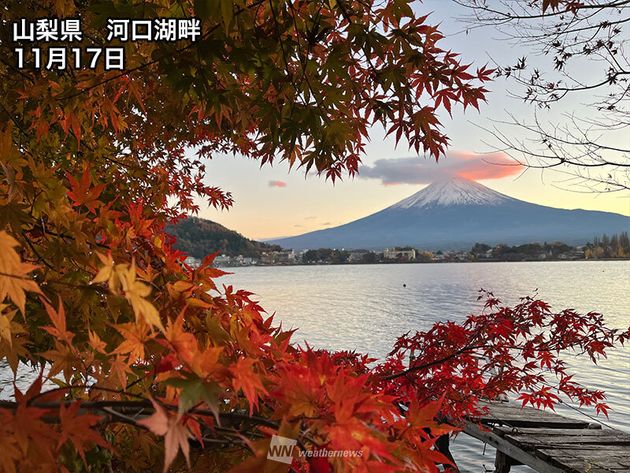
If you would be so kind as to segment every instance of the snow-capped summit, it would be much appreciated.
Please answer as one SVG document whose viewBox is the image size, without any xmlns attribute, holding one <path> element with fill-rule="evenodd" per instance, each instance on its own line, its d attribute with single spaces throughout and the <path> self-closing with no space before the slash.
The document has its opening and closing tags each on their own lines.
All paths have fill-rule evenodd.
<svg viewBox="0 0 630 473">
<path fill-rule="evenodd" d="M 494 206 L 514 199 L 488 188 L 474 181 L 459 177 L 453 177 L 437 181 L 405 199 L 395 204 L 391 208 L 400 208 L 404 209 L 415 208 L 424 208 L 432 206 L 473 205 L 485 205 Z"/>
<path fill-rule="evenodd" d="M 526 202 L 505 195 L 490 189 L 476 182 L 460 178 L 437 181 L 407 198 L 378 212 L 340 226 L 273 241 L 286 248 L 296 249 L 335 248 L 379 249 L 396 246 L 410 246 L 427 249 L 468 249 L 476 242 L 491 244 L 505 243 L 514 244 L 549 241 L 563 241 L 570 244 L 583 244 L 604 233 L 612 234 L 630 230 L 630 217 L 607 212 L 559 209 Z"/>
</svg>

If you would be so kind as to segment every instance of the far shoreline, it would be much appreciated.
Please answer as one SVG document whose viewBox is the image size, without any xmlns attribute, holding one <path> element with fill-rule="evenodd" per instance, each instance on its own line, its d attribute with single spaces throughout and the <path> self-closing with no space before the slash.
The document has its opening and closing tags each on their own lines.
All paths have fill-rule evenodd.
<svg viewBox="0 0 630 473">
<path fill-rule="evenodd" d="M 259 267 L 265 268 L 274 267 L 303 267 L 326 266 L 375 266 L 380 265 L 384 266 L 397 265 L 430 265 L 453 264 L 463 264 L 470 263 L 474 264 L 487 263 L 543 263 L 558 262 L 562 263 L 583 262 L 609 262 L 630 261 L 630 258 L 603 258 L 599 259 L 549 259 L 541 260 L 537 259 L 512 261 L 508 260 L 496 260 L 492 261 L 488 260 L 464 261 L 403 261 L 385 262 L 363 263 L 317 263 L 269 264 L 256 264 L 228 266 L 216 266 L 222 269 L 229 269 Z"/>
</svg>

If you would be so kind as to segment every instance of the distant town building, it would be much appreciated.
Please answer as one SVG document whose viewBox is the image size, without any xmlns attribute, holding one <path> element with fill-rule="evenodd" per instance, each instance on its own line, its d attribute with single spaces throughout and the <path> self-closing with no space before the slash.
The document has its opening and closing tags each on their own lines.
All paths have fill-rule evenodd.
<svg viewBox="0 0 630 473">
<path fill-rule="evenodd" d="M 202 261 L 198 259 L 190 256 L 184 260 L 184 263 L 194 268 L 196 268 L 200 266 L 201 262 Z"/>
<path fill-rule="evenodd" d="M 384 250 L 383 255 L 384 259 L 389 260 L 399 260 L 408 261 L 415 260 L 416 256 L 416 250 L 412 248 L 407 248 L 401 249 L 395 248 L 389 249 L 389 248 Z"/>
<path fill-rule="evenodd" d="M 255 260 L 251 257 L 245 257 L 241 255 L 239 255 L 236 259 L 238 265 L 245 266 L 249 266 L 253 264 L 255 264 Z"/>
<path fill-rule="evenodd" d="M 231 258 L 229 256 L 223 255 L 218 255 L 214 260 L 214 265 L 218 267 L 227 266 L 229 266 L 231 262 Z"/>
<path fill-rule="evenodd" d="M 366 255 L 367 255 L 372 252 L 366 251 L 361 250 L 359 251 L 350 251 L 348 259 L 349 264 L 350 263 L 359 263 L 364 262 Z"/>
<path fill-rule="evenodd" d="M 269 265 L 278 264 L 294 264 L 296 261 L 296 256 L 294 250 L 284 250 L 280 251 L 276 251 L 266 252 L 262 253 L 261 258 L 261 263 Z"/>
<path fill-rule="evenodd" d="M 439 251 L 433 255 L 433 261 L 440 262 L 445 261 L 446 257 L 441 251 Z"/>
</svg>

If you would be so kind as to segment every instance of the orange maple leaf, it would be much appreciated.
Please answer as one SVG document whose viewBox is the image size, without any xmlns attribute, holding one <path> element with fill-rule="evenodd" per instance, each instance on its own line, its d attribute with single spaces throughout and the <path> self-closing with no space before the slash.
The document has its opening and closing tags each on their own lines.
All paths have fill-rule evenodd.
<svg viewBox="0 0 630 473">
<path fill-rule="evenodd" d="M 95 444 L 110 450 L 110 446 L 92 427 L 100 421 L 101 417 L 93 414 L 79 414 L 80 403 L 76 402 L 67 407 L 62 405 L 60 411 L 61 433 L 58 443 L 59 449 L 66 441 L 70 440 L 77 452 L 85 462 L 85 454 L 86 446 L 91 446 L 91 444 Z"/>
<path fill-rule="evenodd" d="M 198 351 L 198 344 L 193 334 L 188 332 L 184 328 L 184 314 L 183 310 L 174 321 L 169 319 L 164 334 L 165 337 L 178 355 L 181 360 L 187 363 L 192 362 L 193 357 L 197 355 Z"/>
<path fill-rule="evenodd" d="M 180 448 L 190 469 L 189 449 L 190 451 L 189 439 L 193 437 L 185 422 L 185 418 L 180 413 L 171 415 L 158 403 L 154 399 L 150 399 L 156 412 L 154 414 L 144 419 L 137 421 L 137 424 L 144 426 L 153 433 L 159 436 L 164 436 L 165 448 L 164 473 L 166 473 L 169 467 L 175 458 Z"/>
<path fill-rule="evenodd" d="M 94 212 L 96 208 L 102 204 L 98 199 L 105 187 L 104 183 L 93 186 L 91 180 L 89 166 L 86 165 L 80 180 L 75 179 L 72 175 L 67 174 L 67 177 L 70 182 L 72 190 L 67 193 L 68 197 L 73 201 L 73 206 L 85 205 L 89 211 Z M 77 131 L 79 132 L 76 139 L 80 139 L 80 126 Z"/>
<path fill-rule="evenodd" d="M 106 354 L 106 348 L 107 346 L 105 342 L 101 339 L 97 333 L 91 330 L 88 330 L 89 343 L 92 348 L 99 353 Z"/>
<path fill-rule="evenodd" d="M 149 326 L 143 322 L 139 323 L 128 323 L 115 325 L 114 328 L 123 336 L 123 340 L 119 346 L 111 353 L 116 354 L 128 354 L 129 363 L 134 363 L 145 359 L 145 344 L 150 340 L 154 338 L 154 335 L 149 333 Z"/>
<path fill-rule="evenodd" d="M 61 372 L 68 383 L 75 370 L 75 365 L 81 362 L 73 346 L 62 344 L 55 340 L 55 348 L 41 354 L 46 357 L 48 361 L 52 363 L 46 377 L 51 379 Z"/>
<path fill-rule="evenodd" d="M 6 313 L 7 314 L 3 313 L 7 305 L 3 304 L 0 304 L 0 343 L 3 339 L 7 343 L 9 347 L 12 347 L 12 339 L 11 324 L 15 311 Z"/>
<path fill-rule="evenodd" d="M 421 406 L 418 402 L 412 402 L 406 414 L 406 418 L 414 425 L 419 425 L 425 428 L 420 431 L 421 437 L 430 438 L 426 429 L 430 429 L 431 438 L 449 434 L 459 429 L 438 421 L 439 415 L 446 395 L 442 395 L 438 400 L 431 401 Z"/>
<path fill-rule="evenodd" d="M 254 408 L 258 406 L 258 399 L 259 393 L 267 393 L 262 383 L 260 375 L 254 371 L 254 367 L 256 360 L 249 358 L 240 358 L 231 370 L 234 376 L 233 383 L 235 391 L 242 390 L 250 405 L 250 416 L 253 412 Z"/>
<path fill-rule="evenodd" d="M 116 377 L 118 380 L 122 389 L 125 389 L 127 386 L 127 374 L 133 374 L 131 367 L 124 361 L 122 356 L 118 355 L 114 360 L 110 360 L 110 367 L 109 371 L 110 377 Z"/>
<path fill-rule="evenodd" d="M 65 311 L 60 298 L 59 301 L 59 308 L 57 312 L 52 306 L 42 299 L 42 301 L 45 307 L 46 311 L 54 325 L 54 327 L 48 326 L 41 327 L 57 339 L 65 342 L 70 345 L 75 334 L 66 330 L 66 320 Z"/>
<path fill-rule="evenodd" d="M 24 394 L 14 384 L 14 396 L 18 404 L 13 416 L 9 415 L 3 419 L 3 426 L 12 432 L 15 443 L 25 455 L 29 450 L 29 444 L 34 444 L 39 445 L 39 452 L 51 460 L 53 459 L 52 447 L 56 434 L 55 430 L 41 418 L 48 412 L 44 409 L 30 406 L 29 403 L 33 398 L 41 396 L 42 378 L 40 374 Z M 0 457 L 4 456 L 4 451 L 1 452 Z"/>
</svg>

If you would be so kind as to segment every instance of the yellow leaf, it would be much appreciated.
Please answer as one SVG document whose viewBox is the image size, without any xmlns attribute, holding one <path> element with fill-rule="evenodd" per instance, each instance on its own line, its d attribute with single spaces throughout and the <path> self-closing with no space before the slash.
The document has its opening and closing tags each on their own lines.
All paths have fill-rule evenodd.
<svg viewBox="0 0 630 473">
<path fill-rule="evenodd" d="M 136 324 L 130 323 L 128 324 L 120 324 L 115 326 L 116 330 L 123 336 L 124 340 L 115 350 L 113 354 L 128 354 L 129 362 L 133 363 L 139 360 L 142 361 L 145 357 L 144 345 L 153 338 L 153 335 L 148 334 L 148 326 L 144 323 Z"/>
<path fill-rule="evenodd" d="M 136 295 L 132 292 L 127 295 L 128 300 L 131 302 L 134 312 L 136 315 L 136 319 L 143 318 L 145 322 L 160 329 L 162 332 L 164 329 L 158 311 L 150 302 L 143 298 Z"/>
<path fill-rule="evenodd" d="M 103 264 L 103 265 L 95 277 L 91 282 L 94 283 L 98 283 L 108 281 L 112 278 L 114 262 L 110 254 L 106 256 L 97 253 L 98 257 Z"/>
<path fill-rule="evenodd" d="M 20 310 L 24 315 L 25 311 L 26 291 L 42 294 L 36 282 L 29 278 L 27 274 L 38 267 L 27 263 L 22 263 L 18 254 L 14 249 L 20 244 L 5 231 L 0 231 L 0 267 L 0 302 L 4 301 L 7 296 Z"/>
<path fill-rule="evenodd" d="M 136 270 L 135 265 L 133 262 L 130 268 L 120 268 L 120 265 L 116 267 L 116 271 L 120 280 L 123 293 L 132 306 L 136 317 L 136 321 L 143 320 L 150 325 L 159 328 L 162 332 L 164 330 L 159 313 L 155 307 L 145 298 L 150 295 L 151 291 L 150 287 L 146 284 L 136 279 Z"/>
</svg>

